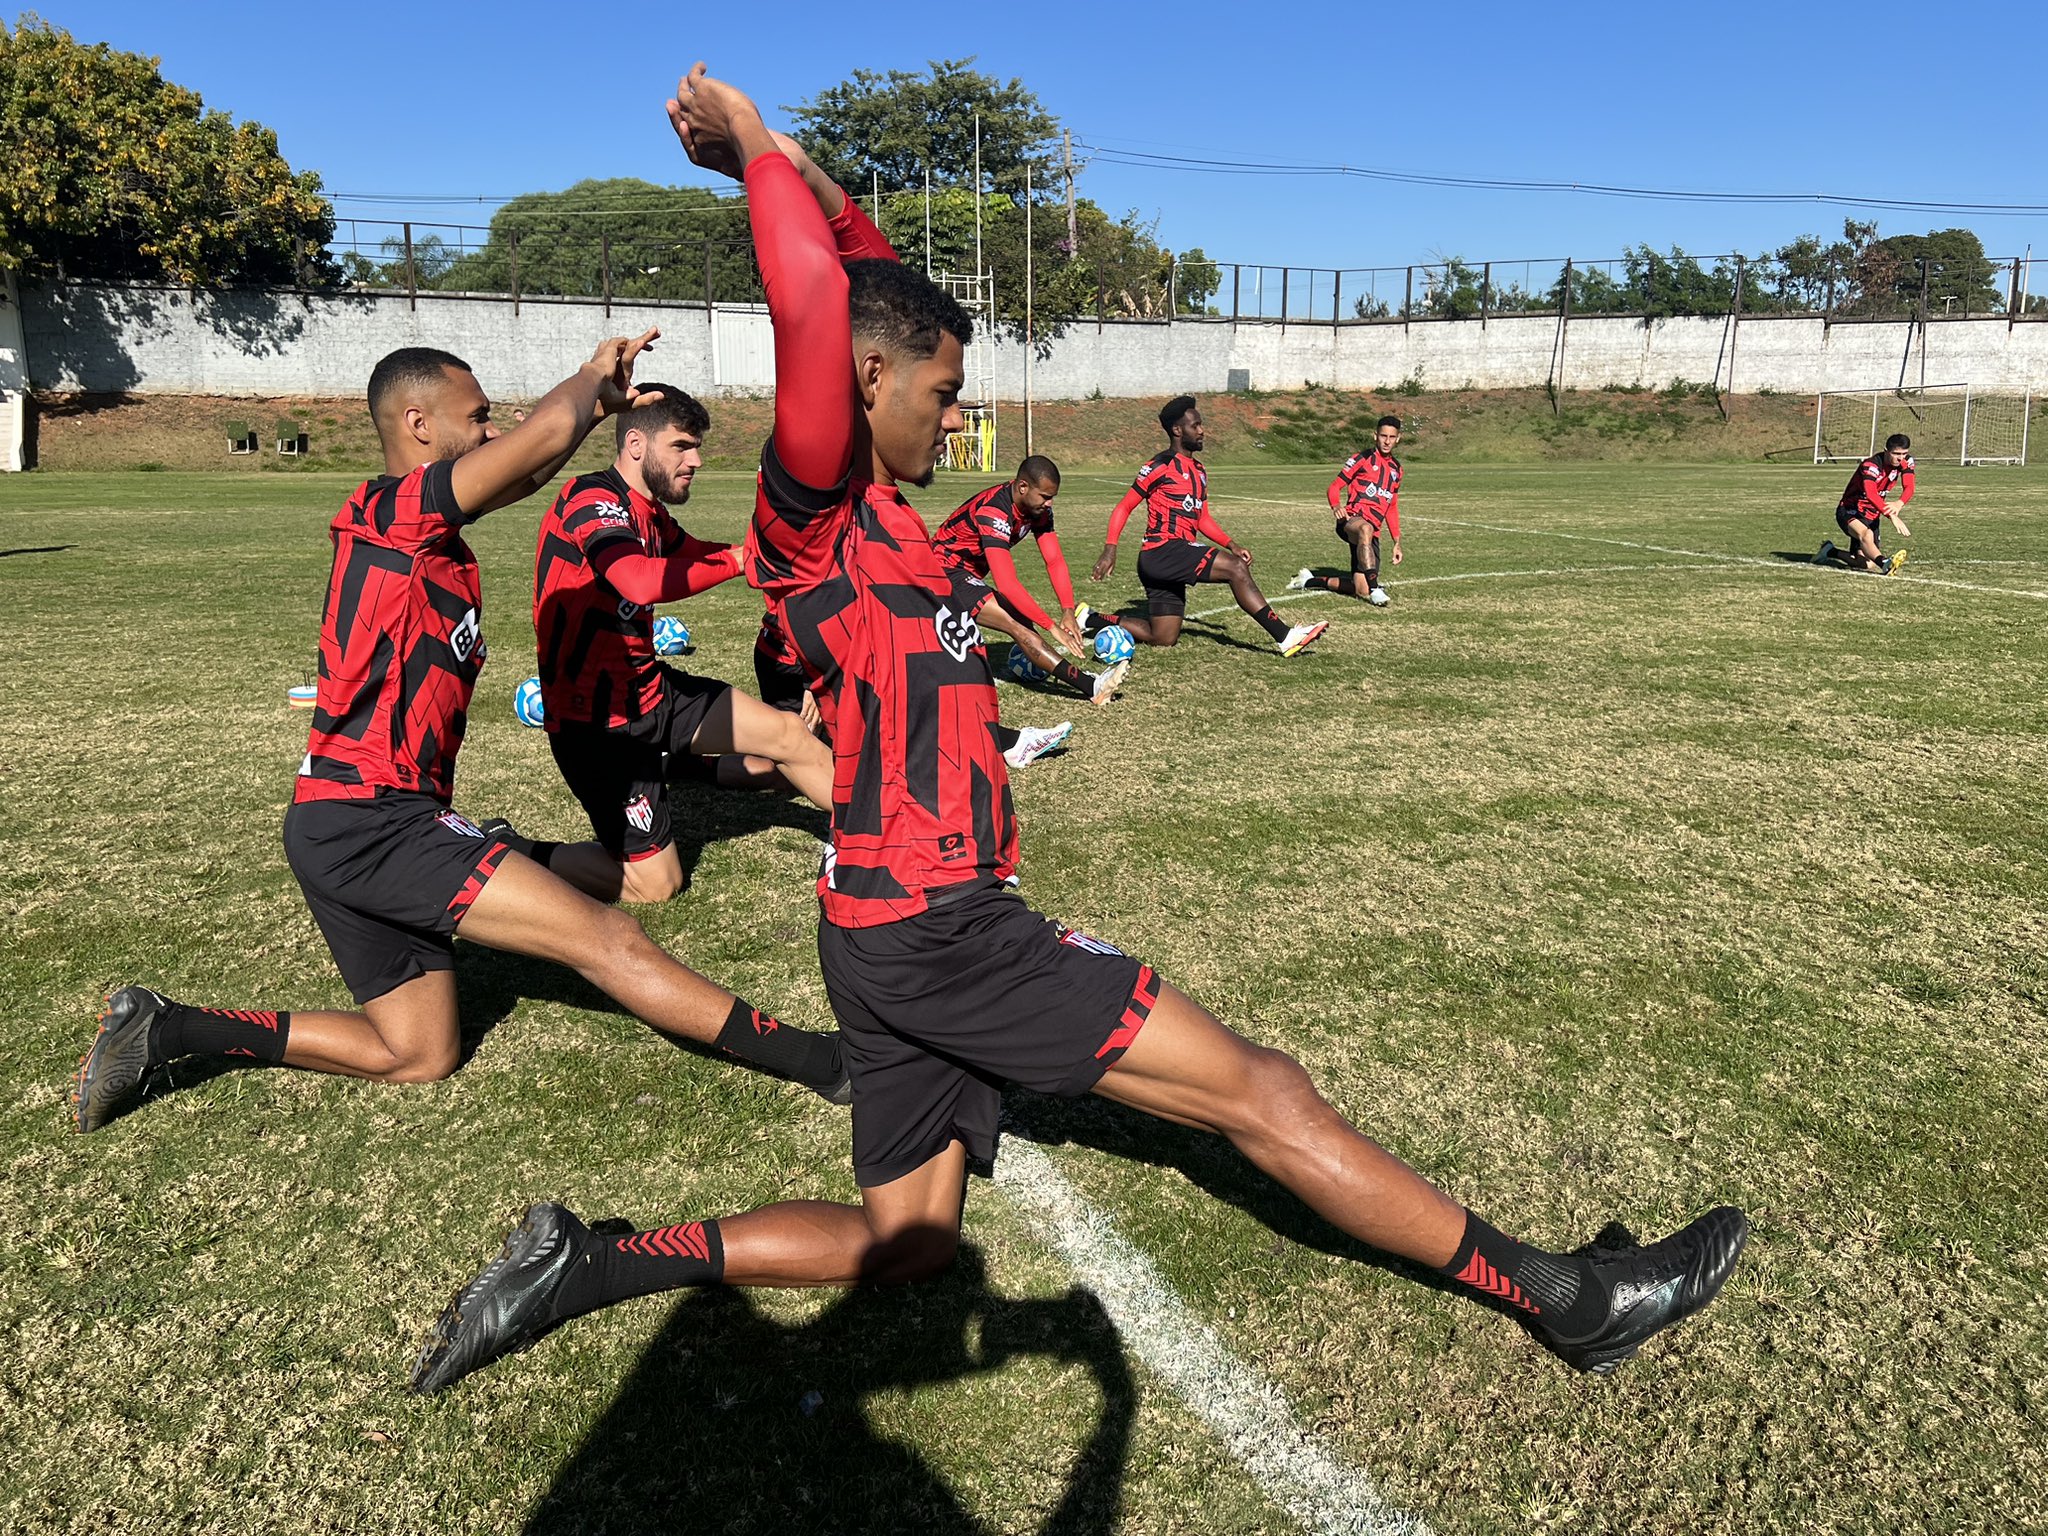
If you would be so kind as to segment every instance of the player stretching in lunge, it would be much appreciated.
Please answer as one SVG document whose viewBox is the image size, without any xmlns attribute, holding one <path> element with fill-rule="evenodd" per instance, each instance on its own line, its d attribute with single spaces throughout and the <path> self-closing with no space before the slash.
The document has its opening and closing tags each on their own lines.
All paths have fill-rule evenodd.
<svg viewBox="0 0 2048 1536">
<path fill-rule="evenodd" d="M 1850 541 L 1847 548 L 1839 551 L 1831 540 L 1823 540 L 1814 562 L 1825 565 L 1838 558 L 1851 569 L 1890 575 L 1906 562 L 1907 552 L 1903 548 L 1888 557 L 1880 550 L 1879 520 L 1888 516 L 1902 538 L 1911 536 L 1902 514 L 1915 495 L 1915 464 L 1910 454 L 1910 438 L 1903 433 L 1889 436 L 1883 451 L 1860 462 L 1844 490 L 1836 512 L 1836 522 Z M 1887 503 L 1884 493 L 1896 484 L 1901 492 L 1896 509 Z"/>
<path fill-rule="evenodd" d="M 1322 577 L 1306 566 L 1287 584 L 1290 590 L 1324 590 L 1365 599 L 1375 606 L 1385 607 L 1390 599 L 1380 583 L 1380 534 L 1384 528 L 1391 537 L 1391 563 L 1398 566 L 1402 561 L 1398 500 L 1403 471 L 1393 452 L 1400 442 L 1401 422 L 1392 414 L 1379 418 L 1373 447 L 1348 459 L 1325 493 L 1336 516 L 1335 534 L 1351 548 L 1350 575 Z"/>
<path fill-rule="evenodd" d="M 973 587 L 992 587 L 974 611 L 979 623 L 1008 637 L 1033 664 L 1097 704 L 1108 702 L 1128 671 L 1128 661 L 1116 663 L 1099 674 L 1088 673 L 1055 653 L 1038 632 L 1049 631 L 1078 655 L 1086 654 L 1070 578 L 1053 521 L 1052 504 L 1061 482 L 1056 464 L 1044 455 L 1026 457 L 1013 480 L 982 491 L 955 510 L 933 534 L 932 541 L 943 563 Z M 1011 551 L 1027 534 L 1036 540 L 1063 613 L 1057 623 L 1036 603 L 1022 583 Z"/>
<path fill-rule="evenodd" d="M 957 430 L 968 315 L 931 281 L 888 259 L 839 264 L 855 228 L 877 254 L 888 249 L 849 200 L 813 197 L 745 97 L 696 66 L 668 110 L 698 164 L 744 173 L 750 218 L 774 329 L 778 389 L 749 545 L 749 579 L 782 595 L 792 637 L 835 728 L 833 853 L 822 879 L 821 968 L 844 1031 L 854 1095 L 853 1154 L 861 1206 L 799 1200 L 623 1237 L 594 1234 L 560 1204 L 533 1205 L 497 1255 L 444 1310 L 413 1371 L 415 1389 L 434 1392 L 568 1319 L 629 1297 L 702 1284 L 801 1286 L 914 1281 L 947 1269 L 958 1246 L 967 1171 L 994 1158 L 1001 1083 L 1069 1096 L 1094 1092 L 1138 1110 L 1226 1135 L 1250 1160 L 1348 1235 L 1436 1270 L 1461 1293 L 1511 1310 L 1578 1369 L 1605 1371 L 1711 1299 L 1731 1273 L 1748 1231 L 1740 1211 L 1717 1208 L 1662 1243 L 1561 1254 L 1530 1248 L 1487 1226 L 1344 1121 L 1287 1055 L 1246 1042 L 1135 959 L 1035 913 L 1001 887 L 1017 858 L 1006 771 L 989 735 L 998 707 L 985 656 L 902 486 L 928 483 L 948 429 Z"/>
<path fill-rule="evenodd" d="M 1180 395 L 1158 413 L 1169 446 L 1146 464 L 1111 514 L 1105 545 L 1091 572 L 1092 580 L 1104 580 L 1114 568 L 1117 544 L 1132 512 L 1142 503 L 1146 509 L 1146 529 L 1137 568 L 1148 602 L 1149 619 L 1100 615 L 1103 624 L 1122 624 L 1139 643 L 1164 647 L 1177 645 L 1183 625 L 1189 583 L 1228 584 L 1240 607 L 1265 629 L 1284 655 L 1294 655 L 1311 645 L 1328 627 L 1324 621 L 1290 627 L 1277 617 L 1251 577 L 1251 551 L 1233 544 L 1229 535 L 1214 521 L 1208 505 L 1205 468 L 1197 458 L 1206 436 L 1195 397 Z"/>
<path fill-rule="evenodd" d="M 599 900 L 664 901 L 678 893 L 684 878 L 672 835 L 667 780 L 672 769 L 693 758 L 748 765 L 762 779 L 775 771 L 822 807 L 830 805 L 831 767 L 829 752 L 798 720 L 716 679 L 694 676 L 665 665 L 655 653 L 653 605 L 687 599 L 740 574 L 740 551 L 689 537 L 667 510 L 687 502 L 710 417 L 699 401 L 669 386 L 649 384 L 657 399 L 617 417 L 618 454 L 610 468 L 570 479 L 539 526 L 534 583 L 534 615 L 545 723 L 556 764 L 591 820 L 597 841 L 554 847 L 546 863 L 555 873 Z"/>
<path fill-rule="evenodd" d="M 77 1129 L 96 1131 L 158 1065 L 192 1054 L 228 1056 L 392 1082 L 444 1079 L 460 1060 L 453 936 L 570 966 L 657 1031 L 718 1048 L 835 1096 L 843 1091 L 838 1037 L 786 1028 L 669 957 L 632 918 L 583 895 L 528 855 L 547 851 L 504 828 L 489 835 L 451 807 L 455 763 L 483 654 L 479 567 L 462 534 L 478 517 L 531 495 L 556 474 L 599 418 L 653 402 L 630 385 L 634 357 L 657 333 L 636 340 L 614 339 L 541 401 L 517 431 L 500 437 L 490 422 L 490 404 L 468 366 L 447 352 L 411 347 L 389 354 L 371 374 L 367 401 L 385 453 L 385 474 L 358 487 L 331 523 L 334 557 L 321 625 L 318 703 L 283 834 L 288 860 L 360 1012 L 193 1008 L 136 985 L 114 993 L 74 1083 Z"/>
</svg>

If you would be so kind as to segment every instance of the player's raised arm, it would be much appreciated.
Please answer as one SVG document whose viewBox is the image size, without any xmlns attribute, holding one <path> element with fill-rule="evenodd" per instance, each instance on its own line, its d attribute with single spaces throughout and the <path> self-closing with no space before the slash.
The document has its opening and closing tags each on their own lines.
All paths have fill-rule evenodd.
<svg viewBox="0 0 2048 1536">
<path fill-rule="evenodd" d="M 592 359 L 543 397 L 516 432 L 492 436 L 482 446 L 456 460 L 452 469 L 452 491 L 464 515 L 474 518 L 525 498 L 552 479 L 595 425 L 606 417 L 658 397 L 636 392 L 630 381 L 635 360 L 660 334 L 652 329 L 637 338 L 612 337 L 599 345 Z"/>
</svg>

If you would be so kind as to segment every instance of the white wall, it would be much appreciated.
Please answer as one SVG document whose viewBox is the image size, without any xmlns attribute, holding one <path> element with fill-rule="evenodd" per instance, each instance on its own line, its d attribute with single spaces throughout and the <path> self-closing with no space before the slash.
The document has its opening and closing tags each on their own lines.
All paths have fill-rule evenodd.
<svg viewBox="0 0 2048 1536">
<path fill-rule="evenodd" d="M 537 396 L 574 368 L 601 337 L 660 325 L 665 336 L 643 372 L 704 394 L 772 387 L 766 316 L 759 308 L 719 306 L 714 330 L 701 306 L 615 303 L 609 318 L 596 301 L 536 301 L 437 295 L 194 294 L 174 288 L 31 288 L 22 307 L 29 376 L 39 388 L 61 391 L 344 397 L 360 394 L 377 359 L 401 345 L 434 345 L 462 355 L 496 397 Z M 1529 387 L 1549 381 L 1560 328 L 1554 317 L 1328 326 L 1217 321 L 1077 323 L 1031 368 L 1034 398 L 1141 397 L 1223 391 L 1237 370 L 1253 389 L 1289 389 L 1310 382 L 1342 388 L 1385 389 L 1416 375 L 1429 387 Z M 1908 322 L 1825 324 L 1817 318 L 1754 318 L 1732 328 L 1724 318 L 1638 319 L 1574 318 L 1564 335 L 1560 385 L 1577 388 L 1719 381 L 1724 388 L 1795 393 L 1907 383 L 1969 382 L 1984 391 L 2048 388 L 2048 322 L 2008 325 L 2003 318 L 1938 321 L 1921 330 Z M 994 349 L 998 396 L 1013 401 L 1024 395 L 1024 347 L 1000 341 Z M 0 328 L 0 370 L 9 354 Z"/>
<path fill-rule="evenodd" d="M 19 472 L 23 467 L 25 424 L 24 398 L 28 387 L 24 331 L 17 287 L 12 274 L 0 274 L 0 472 Z"/>
</svg>

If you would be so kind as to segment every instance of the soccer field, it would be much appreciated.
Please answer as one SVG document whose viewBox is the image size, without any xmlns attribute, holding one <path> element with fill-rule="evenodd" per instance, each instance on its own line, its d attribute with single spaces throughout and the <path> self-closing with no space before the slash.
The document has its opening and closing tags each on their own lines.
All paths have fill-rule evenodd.
<svg viewBox="0 0 2048 1536">
<path fill-rule="evenodd" d="M 846 1115 L 801 1090 L 669 1047 L 565 971 L 458 945 L 470 1061 L 448 1082 L 409 1089 L 187 1061 L 100 1134 L 70 1132 L 65 1089 L 106 989 L 139 980 L 200 1004 L 291 1008 L 346 1004 L 277 839 L 308 722 L 283 696 L 310 675 L 339 476 L 0 477 L 0 904 L 6 1079 L 0 1105 L 1 1530 L 32 1532 L 970 1532 L 2012 1530 L 2048 1523 L 2048 819 L 2048 473 L 1927 467 L 1905 571 L 1887 580 L 1810 567 L 1846 469 L 1410 465 L 1390 608 L 1295 594 L 1283 613 L 1333 621 L 1311 653 L 1283 661 L 1219 586 L 1196 591 L 1180 648 L 1139 652 L 1123 699 L 1104 709 L 1002 683 L 1011 723 L 1077 722 L 1071 750 L 1016 774 L 1027 896 L 1141 957 L 1248 1035 L 1297 1054 L 1340 1109 L 1502 1228 L 1568 1248 L 1617 1216 L 1648 1237 L 1722 1201 L 1746 1207 L 1756 1232 L 1722 1300 L 1606 1381 L 1573 1375 L 1516 1328 L 1335 1234 L 1215 1141 L 1102 1104 L 1013 1096 L 998 1179 L 969 1188 L 964 1261 L 944 1282 L 898 1293 L 712 1293 L 637 1301 L 581 1321 L 432 1401 L 405 1395 L 406 1370 L 434 1314 L 533 1199 L 648 1225 L 791 1197 L 852 1198 Z M 689 964 L 798 1024 L 829 1023 L 814 947 L 818 813 L 798 802 L 686 788 L 677 811 L 689 889 L 640 919 Z M 511 694 L 534 667 L 529 600 L 538 499 L 478 526 L 490 651 L 458 777 L 457 807 L 565 840 L 587 828 Z M 1318 470 L 1211 467 L 1217 519 L 1252 546 L 1269 597 L 1303 563 L 1339 568 Z M 1134 536 L 1109 583 L 1084 579 L 1124 475 L 1072 472 L 1056 511 L 1084 599 L 1135 604 Z M 749 686 L 759 597 L 737 582 L 684 606 L 700 669 Z M 752 477 L 707 472 L 683 520 L 710 538 L 740 535 Z M 914 497 L 932 522 L 985 481 L 954 477 Z"/>
</svg>

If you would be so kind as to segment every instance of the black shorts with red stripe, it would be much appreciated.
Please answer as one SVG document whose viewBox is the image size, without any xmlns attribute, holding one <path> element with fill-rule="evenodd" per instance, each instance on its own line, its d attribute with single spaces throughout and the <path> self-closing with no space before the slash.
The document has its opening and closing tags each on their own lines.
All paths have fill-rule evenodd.
<svg viewBox="0 0 2048 1536">
<path fill-rule="evenodd" d="M 1075 1098 L 1088 1092 L 1134 1041 L 1157 1000 L 1159 983 L 1150 967 L 1110 945 L 1039 914 L 994 880 L 947 889 L 917 916 L 861 929 L 820 923 L 819 950 L 826 989 L 839 1024 L 853 1092 L 853 1158 L 857 1184 L 872 1188 L 908 1174 L 959 1140 L 975 1172 L 992 1172 L 1002 1089 L 1010 1082 L 1046 1094 Z"/>
<path fill-rule="evenodd" d="M 433 797 L 407 791 L 387 791 L 368 799 L 336 799 L 299 802 L 288 808 L 283 831 L 288 861 L 344 979 L 357 1003 L 366 1003 L 425 973 L 453 969 L 453 935 L 472 903 L 498 869 L 509 848 Z"/>
<path fill-rule="evenodd" d="M 1138 560 L 1137 573 L 1147 596 L 1149 612 L 1154 616 L 1177 616 L 1186 613 L 1186 585 L 1207 580 L 1218 552 L 1218 547 L 1186 540 L 1174 540 L 1142 549 Z"/>
</svg>

